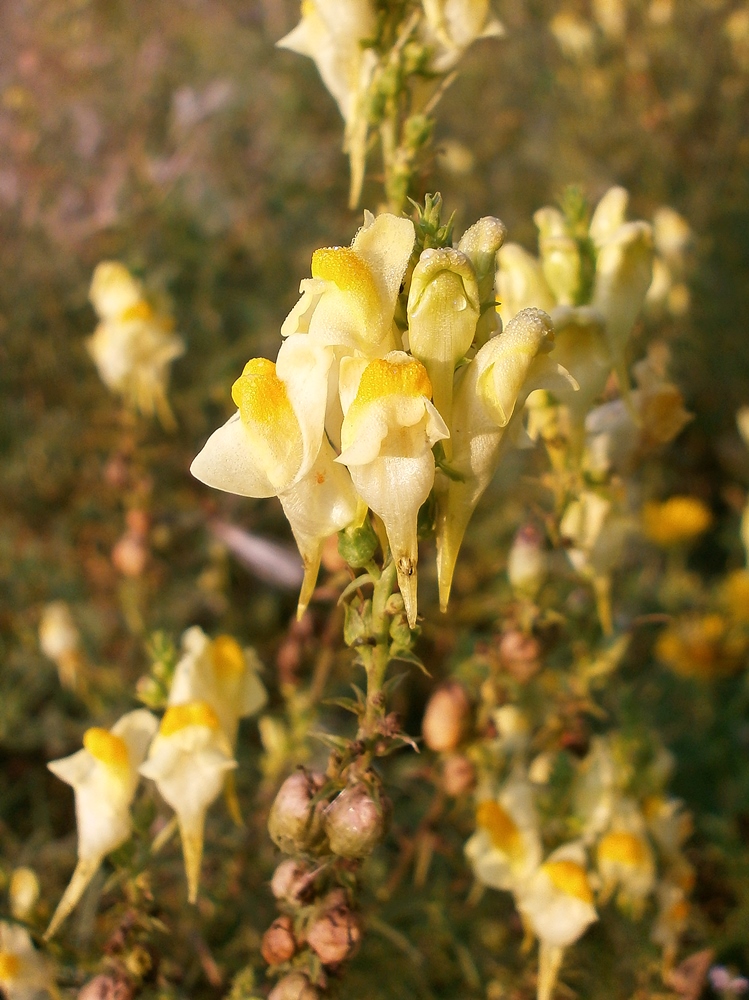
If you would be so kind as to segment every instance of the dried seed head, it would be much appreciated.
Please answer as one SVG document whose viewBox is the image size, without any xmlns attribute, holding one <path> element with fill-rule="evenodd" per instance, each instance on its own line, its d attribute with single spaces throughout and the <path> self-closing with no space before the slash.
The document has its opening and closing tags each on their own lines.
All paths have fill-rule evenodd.
<svg viewBox="0 0 749 1000">
<path fill-rule="evenodd" d="M 324 818 L 325 830 L 332 853 L 347 859 L 358 859 L 369 855 L 383 838 L 386 827 L 387 800 L 376 802 L 362 783 L 345 788 L 326 809 Z"/>
<path fill-rule="evenodd" d="M 318 956 L 323 965 L 330 966 L 337 965 L 354 955 L 358 949 L 361 939 L 361 927 L 357 917 L 345 904 L 327 911 L 312 923 L 308 931 L 307 938 L 308 945 Z"/>
<path fill-rule="evenodd" d="M 272 893 L 276 899 L 291 903 L 298 903 L 314 880 L 314 873 L 306 864 L 290 859 L 286 859 L 278 866 L 272 877 L 270 885 Z"/>
<path fill-rule="evenodd" d="M 270 812 L 268 823 L 268 829 L 271 837 L 278 847 L 286 853 L 292 854 L 301 851 L 314 850 L 320 847 L 324 837 L 322 826 L 322 813 L 325 803 L 319 803 L 313 808 L 310 801 L 324 784 L 323 775 L 299 770 L 286 779 L 279 790 Z"/>
<path fill-rule="evenodd" d="M 268 965 L 278 965 L 290 960 L 296 952 L 296 942 L 293 931 L 293 923 L 289 916 L 284 915 L 277 918 L 263 936 L 261 947 L 261 953 L 263 958 Z"/>
<path fill-rule="evenodd" d="M 446 757 L 443 762 L 442 785 L 447 795 L 458 797 L 467 793 L 474 787 L 476 779 L 475 767 L 468 758 L 461 754 L 455 753 Z"/>
<path fill-rule="evenodd" d="M 268 1000 L 318 1000 L 320 995 L 318 990 L 313 987 L 305 975 L 296 972 L 285 976 L 279 981 L 269 995 Z"/>
</svg>

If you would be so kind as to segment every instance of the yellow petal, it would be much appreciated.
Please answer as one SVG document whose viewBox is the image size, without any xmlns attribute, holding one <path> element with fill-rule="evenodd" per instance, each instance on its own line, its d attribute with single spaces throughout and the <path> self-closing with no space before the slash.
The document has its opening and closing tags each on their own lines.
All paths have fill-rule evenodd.
<svg viewBox="0 0 749 1000">
<path fill-rule="evenodd" d="M 593 897 L 586 871 L 582 865 L 570 860 L 547 861 L 541 868 L 548 876 L 554 886 L 563 893 L 573 897 L 587 904 L 593 904 Z"/>
<path fill-rule="evenodd" d="M 219 719 L 215 712 L 206 702 L 198 701 L 179 705 L 170 706 L 162 719 L 159 732 L 163 736 L 167 737 L 189 726 L 197 725 L 205 727 L 215 731 L 221 731 Z"/>
<path fill-rule="evenodd" d="M 83 738 L 83 746 L 91 755 L 104 765 L 113 773 L 123 778 L 129 777 L 131 764 L 127 745 L 124 740 L 106 729 L 98 727 L 92 727 L 85 732 Z"/>
</svg>

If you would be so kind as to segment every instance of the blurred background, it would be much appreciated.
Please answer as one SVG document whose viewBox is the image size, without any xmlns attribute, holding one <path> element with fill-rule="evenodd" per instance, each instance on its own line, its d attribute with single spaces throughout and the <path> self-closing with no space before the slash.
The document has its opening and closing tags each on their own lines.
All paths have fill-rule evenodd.
<svg viewBox="0 0 749 1000">
<path fill-rule="evenodd" d="M 275 356 L 281 322 L 295 301 L 314 247 L 349 243 L 362 217 L 346 209 L 348 179 L 338 112 L 311 62 L 273 46 L 298 20 L 298 3 L 281 0 L 4 0 L 0 6 L 0 765 L 0 848 L 8 866 L 29 861 L 52 873 L 42 889 L 52 900 L 63 883 L 73 827 L 71 796 L 45 770 L 45 761 L 72 752 L 92 717 L 108 719 L 132 705 L 132 686 L 150 665 L 146 647 L 158 630 L 173 641 L 191 623 L 252 641 L 270 667 L 287 646 L 296 592 L 262 580 L 234 560 L 208 529 L 215 517 L 290 548 L 290 536 L 278 504 L 215 494 L 189 478 L 188 465 L 208 435 L 232 410 L 229 389 L 249 356 Z M 420 179 L 422 192 L 440 190 L 460 232 L 481 214 L 499 215 L 514 240 L 535 251 L 533 212 L 575 182 L 594 203 L 612 183 L 631 190 L 631 217 L 648 219 L 665 203 L 684 215 L 693 232 L 688 308 L 657 318 L 673 353 L 673 372 L 696 419 L 670 450 L 661 470 L 665 488 L 701 495 L 717 515 L 716 526 L 692 558 L 707 578 L 742 562 L 737 525 L 749 482 L 749 459 L 735 427 L 735 410 L 749 401 L 749 7 L 735 0 L 497 0 L 507 36 L 475 44 L 439 108 L 434 154 Z M 722 682 L 700 694 L 666 678 L 656 687 L 634 673 L 631 688 L 679 758 L 674 788 L 701 817 L 701 871 L 708 934 L 745 962 L 749 913 L 749 762 L 745 678 Z M 178 426 L 174 434 L 127 418 L 100 381 L 84 345 L 96 322 L 87 298 L 93 268 L 102 259 L 118 259 L 143 280 L 150 298 L 170 312 L 187 351 L 173 366 L 171 398 Z M 457 587 L 455 619 L 473 639 L 487 629 L 485 604 L 470 603 L 503 569 L 508 515 L 494 516 L 496 497 L 486 495 L 471 531 Z M 76 692 L 61 686 L 55 667 L 39 650 L 38 625 L 44 605 L 66 600 L 81 636 L 88 679 Z M 135 575 L 111 556 L 135 509 L 147 512 L 147 549 L 143 570 Z M 441 625 L 429 639 L 434 669 L 463 640 Z M 445 988 L 467 978 L 459 955 L 444 972 Z M 434 584 L 425 573 L 424 614 L 437 616 Z M 380 187 L 369 177 L 362 204 L 376 209 Z M 225 961 L 237 968 L 250 931 Z M 245 887 L 260 884 L 244 862 Z"/>
</svg>

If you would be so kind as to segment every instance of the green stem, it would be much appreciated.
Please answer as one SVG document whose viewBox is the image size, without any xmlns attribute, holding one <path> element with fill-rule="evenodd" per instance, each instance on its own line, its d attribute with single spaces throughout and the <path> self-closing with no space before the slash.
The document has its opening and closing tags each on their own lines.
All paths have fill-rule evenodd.
<svg viewBox="0 0 749 1000">
<path fill-rule="evenodd" d="M 383 569 L 379 579 L 375 585 L 372 600 L 372 619 L 371 634 L 374 644 L 367 648 L 363 657 L 367 678 L 366 707 L 358 734 L 360 738 L 372 738 L 376 733 L 378 723 L 385 713 L 385 705 L 382 691 L 390 658 L 389 652 L 390 640 L 390 616 L 387 610 L 387 604 L 394 591 L 396 584 L 396 567 L 391 559 Z"/>
</svg>

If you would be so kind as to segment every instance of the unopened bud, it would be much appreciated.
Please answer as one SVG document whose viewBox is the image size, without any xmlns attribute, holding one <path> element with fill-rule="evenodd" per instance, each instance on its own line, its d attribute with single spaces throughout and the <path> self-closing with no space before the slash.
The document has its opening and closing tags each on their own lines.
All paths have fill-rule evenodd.
<svg viewBox="0 0 749 1000">
<path fill-rule="evenodd" d="M 31 868 L 25 867 L 19 867 L 14 870 L 11 877 L 9 888 L 9 899 L 12 916 L 18 920 L 27 921 L 39 897 L 40 891 L 39 882 L 35 872 Z"/>
<path fill-rule="evenodd" d="M 45 607 L 39 624 L 39 640 L 42 651 L 50 659 L 57 662 L 66 655 L 77 651 L 79 643 L 79 634 L 74 622 L 68 605 L 63 601 L 54 601 Z"/>
<path fill-rule="evenodd" d="M 337 965 L 354 955 L 358 949 L 361 939 L 361 927 L 357 917 L 345 904 L 328 910 L 324 914 L 313 922 L 308 931 L 307 942 L 310 948 L 316 953 L 323 965 L 332 966 Z"/>
<path fill-rule="evenodd" d="M 289 916 L 284 915 L 277 918 L 263 936 L 261 946 L 261 953 L 264 960 L 268 965 L 278 965 L 290 960 L 296 952 L 296 942 L 293 931 L 293 922 Z"/>
<path fill-rule="evenodd" d="M 510 629 L 501 636 L 499 654 L 503 667 L 517 680 L 521 683 L 527 683 L 540 669 L 541 645 L 534 636 L 528 635 L 518 629 Z"/>
<path fill-rule="evenodd" d="M 298 902 L 305 893 L 314 879 L 314 872 L 305 863 L 296 861 L 288 858 L 279 864 L 272 877 L 270 887 L 273 894 L 276 899 L 294 903 Z"/>
<path fill-rule="evenodd" d="M 356 859 L 368 856 L 383 839 L 386 825 L 386 800 L 378 802 L 373 799 L 364 784 L 346 787 L 326 809 L 324 821 L 325 829 L 332 853 L 346 859 Z"/>
<path fill-rule="evenodd" d="M 469 792 L 474 787 L 476 779 L 475 769 L 471 761 L 462 754 L 451 754 L 443 760 L 442 785 L 446 794 L 455 797 L 461 796 Z"/>
<path fill-rule="evenodd" d="M 534 600 L 543 584 L 547 574 L 547 562 L 541 533 L 534 525 L 528 524 L 518 531 L 508 555 L 507 571 L 510 584 L 517 595 Z"/>
<path fill-rule="evenodd" d="M 436 752 L 452 751 L 461 743 L 467 732 L 470 719 L 470 703 L 464 688 L 457 681 L 448 681 L 433 693 L 427 705 L 422 724 L 422 731 L 425 743 L 430 749 Z"/>
<path fill-rule="evenodd" d="M 131 1000 L 133 993 L 133 988 L 129 981 L 123 977 L 112 975 L 100 975 L 95 977 L 83 986 L 78 994 L 78 1000 Z"/>
<path fill-rule="evenodd" d="M 283 977 L 276 985 L 269 995 L 268 1000 L 318 1000 L 320 995 L 318 990 L 311 984 L 306 976 L 301 973 L 292 973 Z"/>
<path fill-rule="evenodd" d="M 111 558 L 114 566 L 124 577 L 136 578 L 142 575 L 145 569 L 148 558 L 148 551 L 141 537 L 130 533 L 125 533 L 113 547 Z"/>
<path fill-rule="evenodd" d="M 539 249 L 544 276 L 558 303 L 564 305 L 572 305 L 576 303 L 581 283 L 581 262 L 579 249 L 576 241 L 568 232 L 565 218 L 557 208 L 545 207 L 537 211 L 533 218 L 539 230 Z"/>
<path fill-rule="evenodd" d="M 268 821 L 269 834 L 278 847 L 286 853 L 292 854 L 299 851 L 313 850 L 320 845 L 323 838 L 322 819 L 323 802 L 312 808 L 311 801 L 324 783 L 324 777 L 318 774 L 299 770 L 284 781 L 272 805 Z"/>
</svg>

